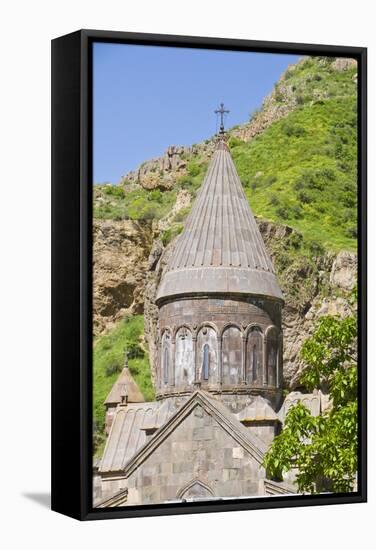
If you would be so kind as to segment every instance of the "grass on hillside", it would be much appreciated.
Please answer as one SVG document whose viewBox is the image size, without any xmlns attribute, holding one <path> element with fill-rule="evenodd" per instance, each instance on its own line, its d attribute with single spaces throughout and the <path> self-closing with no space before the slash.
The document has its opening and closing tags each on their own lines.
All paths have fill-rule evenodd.
<svg viewBox="0 0 376 550">
<path fill-rule="evenodd" d="M 286 89 L 295 96 L 297 107 L 287 117 L 274 124 L 247 144 L 236 138 L 230 138 L 230 145 L 237 168 L 253 211 L 258 215 L 277 222 L 287 223 L 303 233 L 306 239 L 333 250 L 344 248 L 356 250 L 357 216 L 356 198 L 357 186 L 357 106 L 355 66 L 339 71 L 333 68 L 333 57 L 314 57 L 306 59 L 286 71 L 284 77 L 275 85 L 274 96 L 276 103 L 283 103 Z"/>
<path fill-rule="evenodd" d="M 327 248 L 335 250 L 344 249 L 355 250 L 357 233 L 357 106 L 355 74 L 356 67 L 341 71 L 333 70 L 330 58 L 309 58 L 287 74 L 282 82 L 293 90 L 296 96 L 297 108 L 284 118 L 273 124 L 261 134 L 246 144 L 235 138 L 230 139 L 231 152 L 239 175 L 254 213 L 264 218 L 290 225 L 302 233 L 307 240 L 315 241 Z M 275 89 L 277 101 L 280 87 L 279 82 Z"/>
<path fill-rule="evenodd" d="M 142 339 L 144 331 L 144 320 L 142 314 L 121 320 L 108 334 L 98 337 L 94 343 L 93 371 L 94 375 L 93 386 L 94 445 L 99 450 L 104 440 L 105 408 L 103 404 L 124 365 L 124 355 L 126 349 L 129 353 L 129 369 L 144 396 L 146 401 L 152 401 L 155 396 L 151 375 L 148 354 L 142 346 Z"/>
<path fill-rule="evenodd" d="M 352 249 L 356 248 L 357 212 L 357 183 L 356 160 L 357 151 L 356 140 L 357 125 L 354 101 L 350 97 L 339 100 L 328 100 L 321 104 L 310 105 L 293 112 L 284 119 L 274 124 L 262 134 L 248 143 L 236 144 L 232 149 L 232 155 L 240 178 L 245 188 L 246 194 L 254 212 L 262 217 L 291 225 L 305 236 L 333 249 Z"/>
<path fill-rule="evenodd" d="M 100 197 L 100 202 L 94 200 L 94 218 L 101 219 L 109 219 L 120 220 L 124 219 L 139 220 L 150 220 L 154 219 L 158 220 L 167 215 L 175 203 L 178 191 L 182 189 L 188 190 L 194 197 L 202 182 L 207 169 L 207 161 L 200 159 L 189 161 L 187 168 L 187 172 L 185 175 L 178 177 L 174 189 L 167 191 L 162 191 L 159 189 L 148 190 L 141 187 L 131 191 L 127 190 L 127 185 L 123 186 L 119 185 L 96 185 L 94 189 L 95 197 Z M 174 222 L 181 222 L 189 212 L 189 208 L 183 211 L 178 213 Z"/>
<path fill-rule="evenodd" d="M 111 219 L 120 220 L 124 219 L 143 220 L 161 219 L 170 211 L 176 200 L 176 190 L 166 191 L 163 192 L 158 189 L 148 190 L 141 188 L 130 191 L 125 187 L 118 185 L 95 186 L 95 193 L 101 195 L 102 203 L 94 205 L 94 217 L 101 219 Z"/>
</svg>

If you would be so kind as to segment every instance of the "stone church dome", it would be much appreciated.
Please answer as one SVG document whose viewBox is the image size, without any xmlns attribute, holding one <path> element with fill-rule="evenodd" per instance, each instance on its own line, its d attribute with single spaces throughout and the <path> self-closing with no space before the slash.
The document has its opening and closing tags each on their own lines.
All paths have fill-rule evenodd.
<svg viewBox="0 0 376 550">
<path fill-rule="evenodd" d="M 277 280 L 271 260 L 266 249 L 224 138 L 220 137 L 201 189 L 183 230 L 178 239 L 173 256 L 162 279 L 157 295 L 158 303 L 164 298 L 195 293 L 226 293 L 265 296 L 282 300 L 282 293 Z"/>
<path fill-rule="evenodd" d="M 158 356 L 156 368 L 156 386 L 158 398 L 188 395 L 198 388 L 220 395 L 237 409 L 246 405 L 248 395 L 263 395 L 277 404 L 281 394 L 282 380 L 282 346 L 281 313 L 283 298 L 272 263 L 242 187 L 222 130 L 204 181 L 166 270 L 163 275 L 157 292 L 158 318 Z"/>
</svg>

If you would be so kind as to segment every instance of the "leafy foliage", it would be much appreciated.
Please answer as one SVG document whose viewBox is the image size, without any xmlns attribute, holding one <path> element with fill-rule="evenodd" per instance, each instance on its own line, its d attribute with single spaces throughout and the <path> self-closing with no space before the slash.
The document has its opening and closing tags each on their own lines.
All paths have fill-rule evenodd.
<svg viewBox="0 0 376 550">
<path fill-rule="evenodd" d="M 357 470 L 357 374 L 356 351 L 357 323 L 355 315 L 342 319 L 331 316 L 321 318 L 313 334 L 304 344 L 301 353 L 307 365 L 300 380 L 308 390 L 321 386 L 328 389 L 332 404 L 322 415 L 314 417 L 306 407 L 300 403 L 290 408 L 287 414 L 282 432 L 274 440 L 264 460 L 264 464 L 270 476 L 281 480 L 284 473 L 294 467 L 298 468 L 297 483 L 299 491 L 313 493 L 322 491 L 343 492 L 352 492 Z"/>
<path fill-rule="evenodd" d="M 171 209 L 176 199 L 176 191 L 162 191 L 158 189 L 148 190 L 140 188 L 134 190 L 126 191 L 124 187 L 117 185 L 108 185 L 104 186 L 95 186 L 95 192 L 97 196 L 100 195 L 102 202 L 94 208 L 94 218 L 122 220 L 120 219 L 145 220 L 160 219 L 166 215 Z"/>
<path fill-rule="evenodd" d="M 208 165 L 207 161 L 203 159 L 196 159 L 195 161 L 191 161 L 188 166 L 187 174 L 179 177 L 177 180 L 176 185 L 178 189 L 184 189 L 190 192 L 194 196 L 195 196 L 203 181 Z"/>
<path fill-rule="evenodd" d="M 98 451 L 104 440 L 104 431 L 105 409 L 103 404 L 106 398 L 123 367 L 125 349 L 129 354 L 129 369 L 144 396 L 147 401 L 154 400 L 154 389 L 152 383 L 148 355 L 142 346 L 142 340 L 144 328 L 143 316 L 128 317 L 118 323 L 108 334 L 98 337 L 94 343 L 93 372 L 94 378 L 93 382 L 94 420 L 94 444 Z"/>
<path fill-rule="evenodd" d="M 183 224 L 179 223 L 174 223 L 171 227 L 167 229 L 162 233 L 161 238 L 163 245 L 166 246 L 170 243 L 173 238 L 182 232 L 183 228 Z"/>
</svg>

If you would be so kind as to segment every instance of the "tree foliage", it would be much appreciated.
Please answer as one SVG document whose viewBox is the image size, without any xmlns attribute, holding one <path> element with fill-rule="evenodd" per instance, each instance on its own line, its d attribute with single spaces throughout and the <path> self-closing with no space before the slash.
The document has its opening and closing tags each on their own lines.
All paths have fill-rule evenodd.
<svg viewBox="0 0 376 550">
<path fill-rule="evenodd" d="M 353 490 L 357 469 L 357 350 L 356 346 L 357 328 L 356 316 L 352 315 L 344 319 L 331 316 L 321 317 L 312 336 L 306 340 L 302 348 L 302 357 L 307 365 L 301 377 L 301 382 L 310 391 L 319 387 L 329 392 L 331 406 L 319 416 L 313 416 L 307 408 L 300 403 L 290 408 L 287 414 L 282 432 L 275 439 L 264 460 L 268 475 L 276 479 L 282 479 L 283 474 L 295 467 L 298 471 L 296 481 L 299 492 L 315 493 L 323 491 L 348 492 Z"/>
</svg>

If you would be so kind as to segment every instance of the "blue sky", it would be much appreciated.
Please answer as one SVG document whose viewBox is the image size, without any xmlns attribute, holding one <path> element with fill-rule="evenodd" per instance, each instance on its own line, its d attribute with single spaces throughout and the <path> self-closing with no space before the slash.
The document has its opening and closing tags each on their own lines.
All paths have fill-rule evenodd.
<svg viewBox="0 0 376 550">
<path fill-rule="evenodd" d="M 299 57 L 291 55 L 143 46 L 101 43 L 94 43 L 94 67 L 94 183 L 108 182 L 117 183 L 121 177 L 144 161 L 162 154 L 169 145 L 190 145 L 208 138 L 216 132 L 216 118 L 214 111 L 222 101 L 230 111 L 226 123 L 227 128 L 247 121 L 251 112 L 260 106 L 265 95 L 269 93 L 281 74 L 289 64 L 296 62 Z"/>
</svg>

